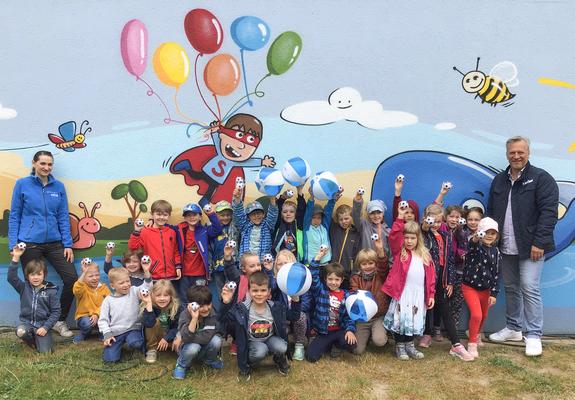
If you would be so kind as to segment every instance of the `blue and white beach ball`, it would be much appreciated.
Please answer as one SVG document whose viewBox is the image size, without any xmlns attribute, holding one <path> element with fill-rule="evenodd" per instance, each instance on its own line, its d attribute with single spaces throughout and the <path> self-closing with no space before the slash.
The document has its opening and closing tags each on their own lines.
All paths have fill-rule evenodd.
<svg viewBox="0 0 575 400">
<path fill-rule="evenodd" d="M 363 322 L 367 322 L 378 312 L 378 306 L 371 292 L 363 290 L 358 290 L 356 293 L 350 294 L 346 300 L 346 307 L 348 314 L 353 321 Z"/>
<path fill-rule="evenodd" d="M 277 274 L 276 281 L 279 288 L 282 292 L 290 296 L 300 296 L 306 293 L 310 288 L 312 281 L 312 277 L 310 272 L 306 266 L 298 262 L 284 264 Z"/>
<path fill-rule="evenodd" d="M 288 160 L 284 165 L 282 169 L 282 174 L 286 181 L 292 185 L 297 187 L 303 185 L 311 175 L 311 171 L 309 163 L 305 160 L 299 157 L 295 157 Z"/>
<path fill-rule="evenodd" d="M 255 181 L 258 190 L 262 193 L 268 196 L 275 196 L 280 193 L 285 182 L 281 172 L 278 169 L 265 167 L 259 171 Z"/>
<path fill-rule="evenodd" d="M 311 189 L 314 197 L 320 200 L 328 200 L 333 198 L 335 194 L 339 191 L 339 185 L 335 176 L 332 172 L 327 171 L 323 171 L 315 174 L 311 181 Z"/>
</svg>

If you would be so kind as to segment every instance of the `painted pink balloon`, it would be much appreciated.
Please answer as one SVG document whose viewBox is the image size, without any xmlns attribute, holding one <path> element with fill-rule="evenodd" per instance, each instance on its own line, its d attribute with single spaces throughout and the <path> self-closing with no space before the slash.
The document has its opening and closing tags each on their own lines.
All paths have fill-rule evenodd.
<svg viewBox="0 0 575 400">
<path fill-rule="evenodd" d="M 145 24 L 139 20 L 133 19 L 126 23 L 122 31 L 121 38 L 121 53 L 124 64 L 128 72 L 136 77 L 140 77 L 144 72 L 147 65 L 148 43 L 148 33 Z"/>
</svg>

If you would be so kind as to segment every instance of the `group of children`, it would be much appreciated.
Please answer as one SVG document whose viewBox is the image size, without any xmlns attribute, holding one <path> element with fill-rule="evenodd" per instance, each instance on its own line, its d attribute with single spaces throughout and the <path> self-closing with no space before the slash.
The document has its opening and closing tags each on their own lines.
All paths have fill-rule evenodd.
<svg viewBox="0 0 575 400">
<path fill-rule="evenodd" d="M 158 352 L 173 351 L 179 354 L 172 377 L 182 380 L 191 366 L 200 362 L 214 369 L 222 368 L 221 348 L 224 340 L 231 336 L 230 353 L 237 356 L 238 379 L 249 380 L 253 368 L 270 353 L 280 373 L 286 375 L 290 369 L 288 358 L 315 362 L 327 353 L 336 358 L 343 350 L 359 354 L 364 353 L 370 340 L 376 346 L 385 346 L 389 332 L 393 335 L 397 357 L 402 360 L 423 358 L 424 354 L 415 346 L 414 337 L 419 336 L 419 347 L 429 347 L 434 339 L 441 342 L 442 325 L 451 343 L 450 354 L 466 361 L 477 359 L 481 328 L 497 295 L 500 254 L 497 248 L 498 226 L 492 218 L 483 218 L 481 208 L 463 209 L 458 206 L 441 207 L 450 185 L 443 185 L 439 195 L 420 215 L 418 204 L 412 200 L 402 201 L 403 178 L 395 181 L 392 228 L 384 222 L 385 204 L 381 199 L 369 201 L 363 218 L 363 189 L 358 190 L 353 200 L 353 207 L 343 204 L 336 207 L 341 191 L 323 207 L 316 203 L 312 193 L 306 203 L 302 186 L 297 188 L 297 201 L 291 200 L 290 190 L 277 197 L 270 196 L 267 212 L 259 201 L 243 205 L 243 184 L 235 189 L 231 203 L 224 201 L 201 208 L 194 203 L 183 207 L 183 222 L 175 226 L 167 224 L 173 208 L 166 200 L 153 202 L 148 223 L 136 220 L 120 267 L 112 266 L 113 242 L 107 245 L 104 267 L 112 292 L 100 280 L 100 266 L 88 259 L 81 261 L 82 272 L 74 287 L 77 304 L 75 317 L 79 331 L 73 343 L 80 343 L 96 330 L 104 344 L 103 360 L 109 362 L 120 361 L 123 345 L 144 352 L 147 363 L 157 362 Z M 15 334 L 41 352 L 49 352 L 52 346 L 50 332 L 60 313 L 56 287 L 46 280 L 46 267 L 42 261 L 33 261 L 24 266 L 25 282 L 18 278 L 17 267 L 26 245 L 13 247 L 8 281 L 19 292 L 21 301 L 20 323 Z M 300 296 L 287 296 L 276 285 L 275 276 L 284 265 L 298 261 L 307 265 L 312 275 L 311 290 Z M 376 315 L 367 322 L 352 321 L 345 305 L 347 297 L 356 290 L 370 291 L 377 304 Z M 467 303 L 470 313 L 467 350 L 460 342 L 457 331 L 463 300 Z M 290 331 L 293 339 L 293 352 L 288 352 Z M 203 211 L 211 224 L 202 224 Z"/>
</svg>

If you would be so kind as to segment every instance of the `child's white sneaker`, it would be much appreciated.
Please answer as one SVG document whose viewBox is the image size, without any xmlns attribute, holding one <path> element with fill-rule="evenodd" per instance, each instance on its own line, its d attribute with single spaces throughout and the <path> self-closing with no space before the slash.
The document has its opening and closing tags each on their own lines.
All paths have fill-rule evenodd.
<svg viewBox="0 0 575 400">
<path fill-rule="evenodd" d="M 299 361 L 303 361 L 305 356 L 305 352 L 304 345 L 301 343 L 296 343 L 295 346 L 294 352 L 292 358 L 294 360 Z"/>
<path fill-rule="evenodd" d="M 157 360 L 157 351 L 155 350 L 150 350 L 146 352 L 145 359 L 146 362 L 151 364 L 156 362 Z"/>
<path fill-rule="evenodd" d="M 73 336 L 74 334 L 68 327 L 65 321 L 58 321 L 53 327 L 52 329 L 60 334 L 60 336 L 68 338 Z"/>
</svg>

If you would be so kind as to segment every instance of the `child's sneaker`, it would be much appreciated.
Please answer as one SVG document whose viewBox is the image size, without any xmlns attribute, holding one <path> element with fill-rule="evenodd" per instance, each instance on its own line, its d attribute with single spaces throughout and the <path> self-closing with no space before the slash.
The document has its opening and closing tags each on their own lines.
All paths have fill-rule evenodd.
<svg viewBox="0 0 575 400">
<path fill-rule="evenodd" d="M 303 361 L 305 356 L 305 352 L 304 345 L 301 343 L 296 343 L 295 346 L 294 352 L 292 358 L 294 360 L 299 361 Z"/>
<path fill-rule="evenodd" d="M 431 335 L 423 335 L 419 341 L 419 346 L 424 348 L 428 348 L 430 347 L 432 342 L 432 338 Z"/>
<path fill-rule="evenodd" d="M 249 369 L 247 370 L 240 370 L 237 377 L 238 382 L 242 383 L 243 382 L 248 382 L 251 378 L 251 374 Z"/>
<path fill-rule="evenodd" d="M 219 357 L 218 357 L 214 360 L 207 360 L 203 363 L 213 369 L 222 369 L 223 367 L 223 360 Z"/>
<path fill-rule="evenodd" d="M 78 335 L 74 336 L 74 337 L 72 341 L 73 344 L 78 344 L 83 341 L 84 341 L 84 337 L 81 335 Z"/>
<path fill-rule="evenodd" d="M 172 377 L 175 379 L 181 380 L 185 379 L 187 371 L 186 372 L 186 368 L 176 365 L 175 369 L 173 370 Z"/>
<path fill-rule="evenodd" d="M 73 336 L 74 334 L 68 327 L 65 321 L 59 321 L 55 323 L 52 329 L 60 334 L 60 336 L 68 338 Z"/>
<path fill-rule="evenodd" d="M 468 347 L 467 350 L 470 355 L 474 357 L 474 359 L 479 358 L 478 349 L 478 344 L 476 343 L 468 343 Z"/>
<path fill-rule="evenodd" d="M 230 346 L 229 354 L 233 356 L 237 356 L 237 346 L 235 342 L 232 342 Z"/>
<path fill-rule="evenodd" d="M 407 354 L 410 358 L 419 359 L 423 359 L 425 354 L 421 352 L 416 349 L 413 341 L 412 341 L 410 342 L 405 343 L 405 350 Z"/>
<path fill-rule="evenodd" d="M 330 357 L 336 359 L 334 358 L 339 358 L 342 354 L 342 350 L 335 346 L 334 345 L 331 349 L 330 353 Z"/>
<path fill-rule="evenodd" d="M 441 332 L 441 328 L 439 327 L 434 327 L 434 331 L 433 340 L 435 340 L 437 342 L 442 342 L 444 339 Z"/>
<path fill-rule="evenodd" d="M 281 355 L 274 355 L 273 360 L 276 364 L 278 368 L 278 370 L 280 374 L 285 376 L 289 373 L 290 367 L 285 354 Z"/>
<path fill-rule="evenodd" d="M 397 343 L 396 346 L 396 354 L 397 358 L 403 361 L 409 360 L 409 356 L 407 352 L 406 351 L 406 347 L 405 343 Z"/>
<path fill-rule="evenodd" d="M 151 364 L 156 362 L 157 360 L 157 351 L 155 350 L 150 350 L 146 352 L 145 359 L 146 362 Z"/>
<path fill-rule="evenodd" d="M 473 361 L 474 357 L 470 354 L 466 350 L 463 345 L 459 344 L 456 345 L 451 347 L 449 354 L 453 356 L 458 357 L 462 360 L 467 362 L 468 361 Z"/>
</svg>

